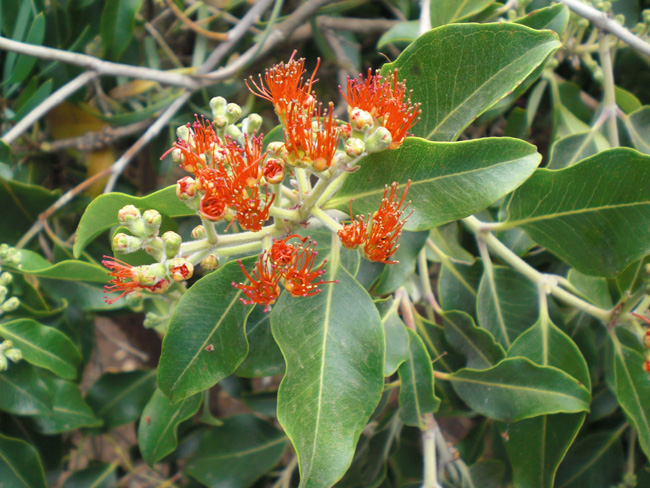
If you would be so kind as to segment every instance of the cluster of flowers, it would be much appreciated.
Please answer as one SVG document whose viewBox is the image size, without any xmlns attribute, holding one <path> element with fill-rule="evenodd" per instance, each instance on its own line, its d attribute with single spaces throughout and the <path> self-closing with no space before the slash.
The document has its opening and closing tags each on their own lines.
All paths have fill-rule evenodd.
<svg viewBox="0 0 650 488">
<path fill-rule="evenodd" d="M 0 316 L 6 313 L 16 310 L 19 306 L 19 301 L 17 297 L 8 297 L 9 293 L 9 285 L 13 282 L 13 277 L 9 272 L 5 271 L 4 272 L 0 266 Z M 3 243 L 0 247 L 0 264 L 7 265 L 13 267 L 20 267 L 21 261 L 20 251 Z"/>
</svg>

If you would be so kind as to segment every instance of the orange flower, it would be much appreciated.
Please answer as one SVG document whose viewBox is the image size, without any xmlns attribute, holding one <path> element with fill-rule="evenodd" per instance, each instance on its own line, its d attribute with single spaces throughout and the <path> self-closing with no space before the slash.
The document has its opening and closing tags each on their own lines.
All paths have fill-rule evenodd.
<svg viewBox="0 0 650 488">
<path fill-rule="evenodd" d="M 307 84 L 303 80 L 305 58 L 294 60 L 295 50 L 287 63 L 281 62 L 266 70 L 264 74 L 264 81 L 259 74 L 259 85 L 250 76 L 250 82 L 253 87 L 246 82 L 248 88 L 255 95 L 270 101 L 275 105 L 276 113 L 281 115 L 287 112 L 292 105 L 297 105 L 300 109 L 305 109 L 309 112 L 315 103 L 315 99 L 311 93 L 315 75 L 320 63 L 320 58 L 317 59 L 317 65 Z"/>
<path fill-rule="evenodd" d="M 233 282 L 232 286 L 241 290 L 250 300 L 240 299 L 246 305 L 258 304 L 265 305 L 264 312 L 268 311 L 279 295 L 280 291 L 278 283 L 282 275 L 277 268 L 269 263 L 269 258 L 266 253 L 262 253 L 255 266 L 252 271 L 252 275 L 248 273 L 242 264 L 242 260 L 238 260 L 241 269 L 246 277 L 250 281 L 250 285 L 238 284 Z"/>
<path fill-rule="evenodd" d="M 285 281 L 284 285 L 287 291 L 294 296 L 312 296 L 322 291 L 318 286 L 327 283 L 336 283 L 339 281 L 329 281 L 319 280 L 319 277 L 327 271 L 323 268 L 326 262 L 326 260 L 314 270 L 315 259 L 318 253 L 314 250 L 316 243 L 312 242 L 305 246 L 301 245 L 295 249 L 293 262 L 290 267 L 285 270 L 283 274 Z"/>
<path fill-rule="evenodd" d="M 272 263 L 281 268 L 285 268 L 293 263 L 296 248 L 293 244 L 289 244 L 287 241 L 293 238 L 298 238 L 303 244 L 308 238 L 303 238 L 296 234 L 292 234 L 280 240 L 275 240 L 269 252 Z"/>
<path fill-rule="evenodd" d="M 215 151 L 219 149 L 221 141 L 212 127 L 212 123 L 208 121 L 202 116 L 200 120 L 195 113 L 196 121 L 192 124 L 188 123 L 186 126 L 189 132 L 189 141 L 178 139 L 169 150 L 160 157 L 162 159 L 175 149 L 180 150 L 182 157 L 182 168 L 189 172 L 194 173 L 200 170 L 207 167 L 207 158 L 215 159 Z"/>
<path fill-rule="evenodd" d="M 377 72 L 373 75 L 370 68 L 365 78 L 360 74 L 358 78 L 348 78 L 347 89 L 347 94 L 342 94 L 349 106 L 349 112 L 356 108 L 367 112 L 381 125 L 391 133 L 392 142 L 388 148 L 395 149 L 403 143 L 408 131 L 417 121 L 420 113 L 419 104 L 413 104 L 410 99 L 411 95 L 406 88 L 405 81 L 397 81 L 397 70 L 393 71 L 391 76 L 384 78 Z"/>
<path fill-rule="evenodd" d="M 109 274 L 114 278 L 104 288 L 104 292 L 108 294 L 117 292 L 121 294 L 115 298 L 104 297 L 106 304 L 112 304 L 119 300 L 126 295 L 137 290 L 147 290 L 156 293 L 162 293 L 169 287 L 170 283 L 167 279 L 161 279 L 150 286 L 146 286 L 140 283 L 136 274 L 139 267 L 134 267 L 118 259 L 108 256 L 104 256 L 105 260 L 102 260 L 102 264 L 110 270 Z"/>
<path fill-rule="evenodd" d="M 269 219 L 269 209 L 275 198 L 274 192 L 269 199 L 268 193 L 265 194 L 265 202 L 263 205 L 259 193 L 259 187 L 254 187 L 251 192 L 251 195 L 247 197 L 242 196 L 246 193 L 242 192 L 237 195 L 243 197 L 236 205 L 237 209 L 236 218 L 244 229 L 256 232 L 261 230 L 264 222 Z"/>
<path fill-rule="evenodd" d="M 366 224 L 362 215 L 358 215 L 355 220 L 351 207 L 351 200 L 349 206 L 350 216 L 351 220 L 350 224 L 343 224 L 343 228 L 336 232 L 341 240 L 342 245 L 347 248 L 355 249 L 360 245 L 365 243 L 367 239 L 367 233 Z"/>
</svg>

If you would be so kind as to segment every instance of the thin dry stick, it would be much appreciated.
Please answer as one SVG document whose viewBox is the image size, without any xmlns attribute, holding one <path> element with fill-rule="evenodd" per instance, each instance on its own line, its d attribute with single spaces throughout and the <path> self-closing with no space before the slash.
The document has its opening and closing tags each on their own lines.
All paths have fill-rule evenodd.
<svg viewBox="0 0 650 488">
<path fill-rule="evenodd" d="M 30 112 L 2 137 L 2 141 L 9 145 L 37 121 L 54 107 L 62 102 L 69 96 L 98 75 L 92 71 L 88 71 L 83 73 L 64 85 L 48 97 Z"/>
<path fill-rule="evenodd" d="M 195 23 L 188 17 L 174 4 L 172 0 L 165 0 L 168 6 L 179 20 L 181 21 L 196 33 L 208 38 L 216 40 L 224 41 L 228 39 L 228 33 L 215 32 L 205 29 Z"/>
<path fill-rule="evenodd" d="M 88 132 L 81 136 L 40 143 L 40 149 L 45 152 L 59 151 L 64 149 L 73 148 L 83 151 L 97 150 L 105 147 L 109 145 L 117 139 L 138 133 L 144 131 L 151 123 L 153 119 L 146 119 L 128 125 L 115 127 L 106 127 L 100 131 L 96 132 Z"/>
<path fill-rule="evenodd" d="M 577 14 L 587 19 L 597 27 L 615 36 L 630 46 L 646 55 L 650 56 L 650 44 L 637 36 L 627 29 L 619 24 L 614 20 L 610 18 L 605 14 L 596 9 L 577 0 L 558 0 L 563 3 L 571 10 Z"/>
</svg>

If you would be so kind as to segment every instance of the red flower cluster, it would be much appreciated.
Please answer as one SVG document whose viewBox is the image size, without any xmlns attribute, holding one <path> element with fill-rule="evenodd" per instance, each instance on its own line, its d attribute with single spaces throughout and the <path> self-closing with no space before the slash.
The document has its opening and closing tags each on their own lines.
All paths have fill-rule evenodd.
<svg viewBox="0 0 650 488">
<path fill-rule="evenodd" d="M 417 121 L 420 113 L 419 104 L 412 103 L 404 81 L 397 81 L 397 70 L 393 71 L 391 76 L 384 78 L 377 72 L 373 75 L 370 68 L 365 78 L 360 74 L 358 78 L 348 78 L 347 87 L 347 94 L 341 92 L 349 106 L 348 110 L 350 114 L 356 109 L 360 109 L 370 114 L 377 122 L 391 133 L 392 141 L 389 148 L 394 149 L 400 146 L 404 142 L 408 131 Z"/>
<path fill-rule="evenodd" d="M 142 272 L 144 267 L 134 267 L 122 261 L 109 256 L 105 256 L 101 263 L 110 270 L 109 274 L 113 277 L 104 288 L 105 293 L 121 293 L 115 298 L 104 297 L 106 304 L 112 304 L 131 292 L 138 290 L 147 290 L 153 293 L 162 293 L 169 288 L 170 282 L 164 278 L 157 280 L 153 277 Z"/>
<path fill-rule="evenodd" d="M 265 313 L 278 297 L 280 292 L 279 283 L 281 279 L 287 291 L 294 296 L 312 296 L 320 292 L 320 284 L 333 283 L 337 281 L 326 281 L 318 279 L 327 271 L 323 268 L 326 261 L 314 268 L 317 253 L 315 247 L 316 243 L 295 234 L 292 234 L 281 240 L 276 240 L 269 251 L 261 254 L 251 273 L 248 273 L 239 259 L 239 264 L 250 284 L 234 283 L 231 284 L 242 291 L 249 298 L 240 300 L 245 304 L 258 304 L 265 305 Z M 295 244 L 287 242 L 294 238 L 301 242 Z"/>
<path fill-rule="evenodd" d="M 227 137 L 222 141 L 216 134 L 211 123 L 198 119 L 193 125 L 188 124 L 189 134 L 189 141 L 179 139 L 171 150 L 178 149 L 181 154 L 183 168 L 196 175 L 196 187 L 202 193 L 199 208 L 202 218 L 213 221 L 223 220 L 229 207 L 235 212 L 235 217 L 244 229 L 258 232 L 269 217 L 269 208 L 275 196 L 269 197 L 266 192 L 262 197 L 259 184 L 262 174 L 260 165 L 266 155 L 262 150 L 262 136 L 246 138 L 243 148 Z M 188 187 L 187 180 L 182 178 L 178 191 L 181 195 Z"/>
<path fill-rule="evenodd" d="M 343 225 L 342 229 L 336 232 L 345 247 L 354 249 L 363 244 L 364 255 L 367 259 L 393 265 L 398 261 L 388 260 L 396 251 L 399 246 L 397 241 L 410 214 L 401 220 L 401 217 L 409 202 L 402 208 L 403 203 L 411 183 L 410 179 L 406 185 L 403 195 L 398 203 L 398 185 L 395 181 L 390 187 L 386 186 L 380 207 L 366 222 L 363 216 L 357 214 L 356 218 L 352 215 L 351 204 L 350 209 L 351 223 Z"/>
</svg>

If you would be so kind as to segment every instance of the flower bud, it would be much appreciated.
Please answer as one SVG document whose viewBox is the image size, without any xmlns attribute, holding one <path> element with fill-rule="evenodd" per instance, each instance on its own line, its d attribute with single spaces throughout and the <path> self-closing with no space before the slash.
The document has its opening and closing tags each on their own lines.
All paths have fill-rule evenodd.
<svg viewBox="0 0 650 488">
<path fill-rule="evenodd" d="M 13 347 L 13 344 L 11 340 L 6 340 L 1 343 L 0 344 L 0 353 L 3 353 L 4 351 Z"/>
<path fill-rule="evenodd" d="M 163 279 L 154 284 L 156 285 L 148 290 L 152 292 L 152 293 L 159 294 L 165 293 L 169 288 L 171 284 L 171 282 L 167 279 Z"/>
<path fill-rule="evenodd" d="M 214 117 L 220 115 L 224 115 L 227 104 L 225 98 L 219 96 L 211 99 L 209 103 L 210 108 Z"/>
<path fill-rule="evenodd" d="M 236 125 L 232 124 L 226 127 L 226 135 L 233 139 L 234 140 L 240 142 L 240 144 L 243 139 L 243 133 Z"/>
<path fill-rule="evenodd" d="M 260 129 L 263 121 L 260 115 L 256 114 L 257 113 L 252 113 L 242 121 L 242 132 L 250 136 Z"/>
<path fill-rule="evenodd" d="M 242 112 L 241 107 L 237 104 L 233 103 L 229 103 L 225 109 L 225 114 L 228 120 L 229 124 L 233 124 L 237 122 L 241 118 Z"/>
<path fill-rule="evenodd" d="M 4 355 L 0 354 L 0 372 L 6 371 L 8 367 L 8 363 L 7 359 Z"/>
<path fill-rule="evenodd" d="M 19 305 L 19 301 L 17 297 L 12 297 L 7 300 L 0 306 L 0 310 L 4 312 L 11 312 L 17 309 Z"/>
<path fill-rule="evenodd" d="M 214 118 L 214 126 L 218 129 L 224 130 L 229 124 L 228 118 L 224 115 L 216 115 Z"/>
<path fill-rule="evenodd" d="M 352 128 L 357 130 L 364 131 L 368 130 L 374 124 L 374 120 L 371 114 L 368 112 L 358 108 L 352 108 L 349 113 L 350 123 Z"/>
<path fill-rule="evenodd" d="M 173 281 L 177 282 L 184 281 L 191 278 L 193 274 L 193 266 L 190 262 L 183 258 L 174 258 L 168 263 L 169 269 L 169 273 Z"/>
<path fill-rule="evenodd" d="M 152 312 L 148 312 L 145 317 L 143 324 L 144 327 L 148 329 L 153 328 L 163 323 L 165 319 L 165 318 L 158 315 Z"/>
<path fill-rule="evenodd" d="M 12 275 L 8 272 L 4 272 L 0 274 L 0 286 L 6 286 L 10 284 L 13 280 L 13 279 Z"/>
<path fill-rule="evenodd" d="M 643 369 L 647 372 L 650 373 L 650 360 L 646 360 L 643 365 Z"/>
<path fill-rule="evenodd" d="M 650 24 L 650 9 L 644 9 L 642 12 L 643 21 L 646 23 Z"/>
<path fill-rule="evenodd" d="M 172 161 L 175 163 L 179 164 L 183 164 L 183 156 L 181 150 L 178 148 L 176 148 L 172 150 Z"/>
<path fill-rule="evenodd" d="M 285 174 L 284 169 L 284 160 L 277 158 L 271 158 L 266 161 L 263 171 L 263 175 L 266 181 L 270 184 L 277 184 L 281 183 L 284 178 Z"/>
<path fill-rule="evenodd" d="M 392 142 L 392 136 L 389 130 L 384 127 L 378 127 L 368 138 L 366 141 L 366 149 L 368 153 L 380 152 L 388 148 Z"/>
<path fill-rule="evenodd" d="M 182 242 L 182 239 L 180 235 L 172 231 L 166 231 L 162 236 L 164 252 L 166 257 L 171 259 L 177 255 L 180 249 L 180 246 Z"/>
<path fill-rule="evenodd" d="M 126 226 L 131 232 L 133 234 L 138 237 L 146 237 L 146 234 L 140 212 L 134 205 L 128 205 L 119 210 L 118 215 L 118 219 L 121 224 Z"/>
<path fill-rule="evenodd" d="M 8 293 L 8 288 L 5 286 L 0 286 L 0 303 L 4 302 Z"/>
<path fill-rule="evenodd" d="M 161 278 L 156 272 L 153 266 L 140 266 L 132 268 L 132 279 L 141 286 L 148 287 L 154 286 Z"/>
<path fill-rule="evenodd" d="M 191 200 L 195 198 L 197 193 L 197 184 L 195 180 L 189 176 L 185 176 L 177 181 L 176 190 L 176 194 L 179 199 L 183 201 Z"/>
<path fill-rule="evenodd" d="M 644 344 L 645 348 L 650 349 L 650 330 L 647 330 L 644 336 Z"/>
<path fill-rule="evenodd" d="M 146 233 L 148 237 L 152 237 L 156 235 L 160 228 L 162 221 L 162 217 L 160 213 L 156 210 L 152 209 L 148 209 L 143 213 L 142 217 L 144 224 L 144 228 Z"/>
<path fill-rule="evenodd" d="M 189 125 L 181 125 L 183 126 L 179 126 L 176 130 L 176 134 L 179 140 L 181 140 L 188 144 L 190 143 L 190 130 L 188 126 Z"/>
<path fill-rule="evenodd" d="M 219 264 L 219 260 L 217 256 L 213 254 L 212 254 L 202 259 L 201 263 L 200 263 L 202 268 L 206 271 L 212 271 L 218 268 Z"/>
<path fill-rule="evenodd" d="M 197 240 L 206 238 L 206 236 L 207 236 L 205 227 L 202 225 L 197 225 L 191 232 L 191 234 L 192 238 Z"/>
<path fill-rule="evenodd" d="M 137 251 L 142 246 L 143 239 L 135 237 L 122 233 L 118 233 L 113 237 L 112 244 L 112 248 L 114 252 L 124 254 L 131 253 Z"/>
<path fill-rule="evenodd" d="M 365 145 L 363 141 L 358 138 L 354 137 L 347 140 L 345 144 L 345 152 L 348 156 L 352 158 L 359 157 L 365 150 Z"/>
<path fill-rule="evenodd" d="M 4 353 L 6 357 L 10 360 L 15 363 L 19 361 L 23 358 L 22 353 L 19 349 L 13 348 L 9 349 L 7 349 Z"/>
<path fill-rule="evenodd" d="M 138 291 L 133 291 L 135 292 L 128 293 L 125 297 L 126 302 L 129 307 L 137 311 L 141 310 L 143 305 L 143 298 L 142 294 Z"/>
</svg>

